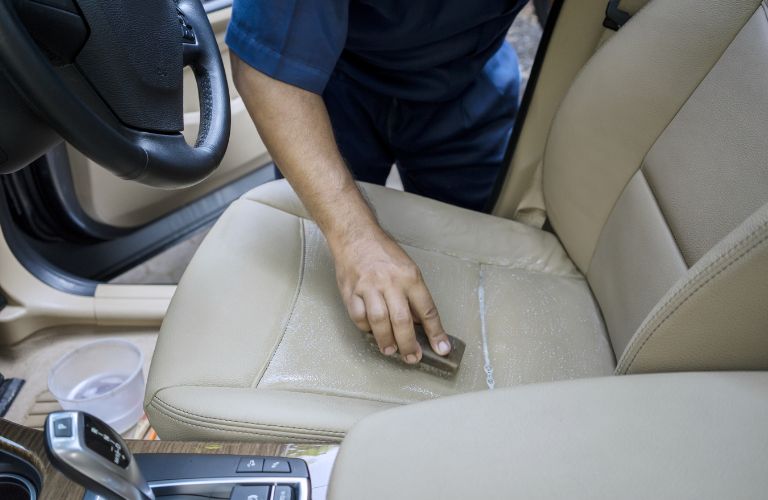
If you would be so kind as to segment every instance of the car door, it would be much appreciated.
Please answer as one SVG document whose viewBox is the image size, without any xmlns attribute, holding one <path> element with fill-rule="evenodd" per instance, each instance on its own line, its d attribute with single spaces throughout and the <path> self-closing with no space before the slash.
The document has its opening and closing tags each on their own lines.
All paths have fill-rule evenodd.
<svg viewBox="0 0 768 500">
<path fill-rule="evenodd" d="M 232 201 L 254 187 L 275 178 L 275 170 L 268 153 L 232 82 L 228 49 L 224 40 L 232 9 L 232 0 L 206 0 L 203 4 L 216 37 L 228 79 L 231 109 L 231 132 L 227 151 L 219 167 L 205 180 L 194 186 L 181 189 L 159 189 L 119 178 L 63 141 L 27 167 L 9 175 L 0 176 L 0 209 L 0 220 L 5 238 L 16 242 L 12 247 L 17 257 L 28 269 L 42 269 L 41 276 L 64 276 L 68 284 L 85 278 L 84 291 L 93 288 L 93 283 L 108 281 L 159 253 L 182 242 L 211 224 Z M 199 101 L 196 83 L 191 69 L 185 68 L 183 87 L 184 135 L 189 143 L 196 140 L 200 123 Z"/>
</svg>

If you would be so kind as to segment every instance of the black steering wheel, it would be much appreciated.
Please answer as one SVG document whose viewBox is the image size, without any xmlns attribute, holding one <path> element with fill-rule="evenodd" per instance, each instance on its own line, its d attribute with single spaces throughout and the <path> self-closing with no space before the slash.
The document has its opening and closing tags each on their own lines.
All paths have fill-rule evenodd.
<svg viewBox="0 0 768 500">
<path fill-rule="evenodd" d="M 219 165 L 226 149 L 230 128 L 229 93 L 218 45 L 200 0 L 0 0 L 0 68 L 29 106 L 62 137 L 86 155 L 120 177 L 159 187 L 183 187 L 202 180 Z M 191 66 L 196 79 L 200 103 L 200 130 L 195 146 L 187 144 L 183 136 L 183 66 Z"/>
</svg>

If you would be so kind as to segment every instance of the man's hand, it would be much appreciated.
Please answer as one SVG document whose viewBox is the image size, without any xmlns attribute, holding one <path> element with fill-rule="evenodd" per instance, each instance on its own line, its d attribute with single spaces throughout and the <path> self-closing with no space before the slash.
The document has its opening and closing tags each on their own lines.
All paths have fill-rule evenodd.
<svg viewBox="0 0 768 500">
<path fill-rule="evenodd" d="M 336 279 L 349 316 L 358 328 L 367 332 L 372 331 L 381 352 L 389 356 L 399 350 L 402 357 L 407 363 L 418 363 L 421 359 L 421 352 L 413 326 L 414 321 L 423 325 L 433 349 L 436 353 L 444 355 L 450 353 L 451 345 L 441 323 L 434 303 L 418 267 L 396 242 L 377 226 L 364 235 L 337 245 L 330 243 L 336 262 Z"/>
<path fill-rule="evenodd" d="M 360 329 L 373 332 L 382 352 L 391 355 L 397 348 L 408 363 L 418 363 L 422 354 L 415 338 L 414 319 L 422 323 L 436 353 L 446 355 L 450 350 L 450 343 L 441 325 L 435 306 L 416 265 L 381 228 L 346 167 L 335 142 L 327 110 L 321 96 L 275 80 L 251 68 L 231 52 L 235 84 L 255 124 L 271 155 L 326 237 L 335 259 L 339 287 L 351 318 Z"/>
<path fill-rule="evenodd" d="M 340 244 L 330 243 L 334 253 L 338 286 L 350 317 L 360 330 L 372 331 L 381 352 L 386 355 L 394 354 L 398 349 L 405 362 L 413 364 L 419 362 L 423 354 L 415 338 L 414 321 L 422 324 L 434 351 L 442 355 L 448 354 L 451 348 L 449 340 L 441 324 L 436 307 L 417 266 L 395 241 L 376 225 L 366 234 Z"/>
</svg>

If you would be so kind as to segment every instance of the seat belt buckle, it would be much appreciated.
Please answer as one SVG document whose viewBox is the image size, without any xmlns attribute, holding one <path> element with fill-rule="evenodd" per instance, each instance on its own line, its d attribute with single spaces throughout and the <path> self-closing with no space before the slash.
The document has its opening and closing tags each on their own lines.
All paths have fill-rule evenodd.
<svg viewBox="0 0 768 500">
<path fill-rule="evenodd" d="M 603 21 L 603 26 L 614 31 L 617 31 L 633 16 L 627 12 L 619 9 L 620 0 L 609 0 L 606 8 L 605 17 Z"/>
</svg>

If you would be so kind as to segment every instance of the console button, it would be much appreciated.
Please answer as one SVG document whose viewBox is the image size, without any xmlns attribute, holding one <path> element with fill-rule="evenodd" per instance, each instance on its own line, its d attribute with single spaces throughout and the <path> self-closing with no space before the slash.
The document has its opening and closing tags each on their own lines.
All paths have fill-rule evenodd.
<svg viewBox="0 0 768 500">
<path fill-rule="evenodd" d="M 269 500 L 270 496 L 270 486 L 266 485 L 262 486 L 236 486 L 233 490 L 229 500 Z"/>
<path fill-rule="evenodd" d="M 72 437 L 72 421 L 71 417 L 67 417 L 58 419 L 53 422 L 54 432 L 54 437 Z"/>
<path fill-rule="evenodd" d="M 294 500 L 294 496 L 293 493 L 294 491 L 292 487 L 288 485 L 276 485 L 274 491 L 273 500 Z"/>
<path fill-rule="evenodd" d="M 287 460 L 279 459 L 266 459 L 264 465 L 263 471 L 266 472 L 287 473 L 291 472 L 290 465 Z"/>
<path fill-rule="evenodd" d="M 263 458 L 253 457 L 242 457 L 239 461 L 236 472 L 240 473 L 257 472 L 262 472 L 263 468 L 264 460 Z"/>
</svg>

